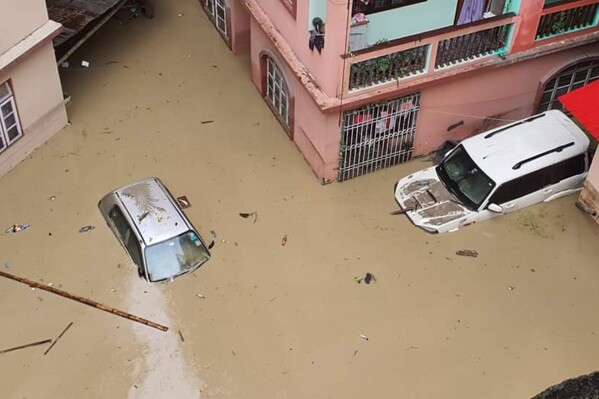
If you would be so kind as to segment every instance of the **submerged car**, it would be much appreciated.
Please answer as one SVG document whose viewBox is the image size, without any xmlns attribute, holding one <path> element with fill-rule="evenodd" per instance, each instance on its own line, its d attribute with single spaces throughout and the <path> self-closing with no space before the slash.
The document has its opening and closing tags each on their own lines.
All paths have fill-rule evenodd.
<svg viewBox="0 0 599 399">
<path fill-rule="evenodd" d="M 589 140 L 585 133 L 561 111 L 551 110 L 480 134 L 464 140 L 445 155 L 439 164 L 414 173 L 400 180 L 395 187 L 395 198 L 402 209 L 399 213 L 405 213 L 414 224 L 429 232 L 438 233 L 457 230 L 461 227 L 520 209 L 537 203 L 549 201 L 579 191 L 587 175 L 589 166 L 588 150 Z"/>
<path fill-rule="evenodd" d="M 151 282 L 171 280 L 181 275 L 193 272 L 210 258 L 210 253 L 200 235 L 185 215 L 177 202 L 162 182 L 157 178 L 149 178 L 112 191 L 101 199 L 98 206 L 106 222 L 137 267 L 139 276 Z"/>
</svg>

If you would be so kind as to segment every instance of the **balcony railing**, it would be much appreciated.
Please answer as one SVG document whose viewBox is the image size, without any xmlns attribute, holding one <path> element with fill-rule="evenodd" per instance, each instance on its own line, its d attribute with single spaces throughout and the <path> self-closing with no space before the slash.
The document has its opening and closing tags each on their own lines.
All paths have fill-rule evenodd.
<svg viewBox="0 0 599 399">
<path fill-rule="evenodd" d="M 360 62 L 352 63 L 350 70 L 350 76 L 349 89 L 351 90 L 388 82 L 418 73 L 424 72 L 426 65 L 429 45 L 424 45 L 418 47 L 385 55 L 376 58 L 368 59 Z"/>
<path fill-rule="evenodd" d="M 365 89 L 401 79 L 410 78 L 420 74 L 433 73 L 440 69 L 472 61 L 491 54 L 496 53 L 507 47 L 508 38 L 515 15 L 511 13 L 478 21 L 465 25 L 453 26 L 383 43 L 378 45 L 356 51 L 346 56 L 350 63 L 348 72 L 347 90 Z"/>
<path fill-rule="evenodd" d="M 506 46 L 507 38 L 509 30 L 509 26 L 503 25 L 484 30 L 471 33 L 446 39 L 439 42 L 435 66 L 437 68 L 445 67 L 468 61 L 494 53 Z"/>
<path fill-rule="evenodd" d="M 541 18 L 535 39 L 539 40 L 554 36 L 563 34 L 593 26 L 596 17 L 599 4 L 590 4 L 583 6 L 554 12 L 550 12 L 541 16 Z"/>
</svg>

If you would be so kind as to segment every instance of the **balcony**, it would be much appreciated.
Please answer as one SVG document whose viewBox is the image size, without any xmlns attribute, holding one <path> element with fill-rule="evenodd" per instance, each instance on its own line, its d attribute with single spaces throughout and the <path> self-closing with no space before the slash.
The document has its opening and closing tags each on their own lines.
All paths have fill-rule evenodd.
<svg viewBox="0 0 599 399">
<path fill-rule="evenodd" d="M 383 43 L 348 54 L 347 59 L 350 64 L 349 69 L 348 89 L 351 91 L 365 89 L 395 81 L 437 71 L 477 60 L 483 57 L 505 51 L 508 44 L 508 37 L 516 14 L 510 13 L 490 18 L 480 20 L 467 24 L 439 29 L 401 39 Z"/>
<path fill-rule="evenodd" d="M 543 10 L 536 35 L 536 40 L 541 40 L 569 33 L 575 31 L 591 27 L 596 25 L 597 13 L 599 8 L 599 4 L 595 3 L 567 9 L 572 4 L 566 4 L 547 7 Z"/>
</svg>

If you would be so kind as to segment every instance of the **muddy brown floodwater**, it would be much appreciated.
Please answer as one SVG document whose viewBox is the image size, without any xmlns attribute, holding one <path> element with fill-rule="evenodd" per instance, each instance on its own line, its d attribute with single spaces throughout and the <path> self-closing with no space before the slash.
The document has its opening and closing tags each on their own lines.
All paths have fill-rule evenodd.
<svg viewBox="0 0 599 399">
<path fill-rule="evenodd" d="M 87 59 L 91 68 L 61 71 L 65 91 L 73 97 L 68 109 L 71 124 L 0 181 L 0 220 L 3 224 L 30 223 L 31 229 L 0 237 L 0 267 L 9 272 L 56 286 L 169 326 L 170 330 L 164 333 L 9 280 L 0 280 L 0 349 L 56 337 L 70 322 L 74 323 L 46 356 L 42 345 L 0 355 L 0 397 L 5 398 L 427 398 L 527 398 L 564 379 L 593 371 L 598 368 L 599 228 L 577 210 L 572 196 L 442 235 L 431 236 L 413 227 L 405 217 L 388 215 L 397 208 L 392 195 L 395 180 L 428 164 L 420 160 L 338 184 L 320 186 L 249 80 L 249 58 L 231 54 L 195 1 L 158 0 L 155 20 L 137 19 L 124 26 L 112 21 L 72 57 L 71 66 Z M 212 259 L 196 272 L 164 285 L 150 285 L 137 278 L 135 269 L 102 220 L 96 204 L 104 193 L 137 179 L 158 175 L 176 196 L 186 195 L 192 205 L 186 212 L 208 240 L 212 229 L 217 235 Z M 356 284 L 355 276 L 373 273 L 377 282 Z M 456 250 L 477 250 L 478 258 L 456 256 Z M 257 211 L 256 223 L 237 214 Z M 84 225 L 96 225 L 93 231 L 77 233 Z"/>
</svg>

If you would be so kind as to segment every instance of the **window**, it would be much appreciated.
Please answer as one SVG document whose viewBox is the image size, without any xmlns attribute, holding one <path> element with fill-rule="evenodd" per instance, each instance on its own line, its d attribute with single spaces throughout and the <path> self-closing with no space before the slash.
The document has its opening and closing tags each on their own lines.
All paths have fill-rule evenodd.
<svg viewBox="0 0 599 399">
<path fill-rule="evenodd" d="M 495 182 L 488 177 L 476 164 L 469 155 L 463 146 L 460 145 L 452 152 L 437 166 L 436 170 L 440 179 L 448 190 L 458 198 L 461 202 L 472 210 L 476 210 L 484 201 L 495 186 Z"/>
<path fill-rule="evenodd" d="M 289 93 L 286 81 L 285 80 L 281 71 L 275 63 L 269 56 L 266 59 L 267 69 L 266 98 L 268 102 L 277 114 L 277 116 L 287 129 L 289 127 Z"/>
<path fill-rule="evenodd" d="M 125 217 L 120 209 L 115 205 L 111 210 L 109 214 L 109 218 L 113 223 L 116 229 L 119 234 L 122 241 L 125 242 L 126 232 L 131 229 Z"/>
<path fill-rule="evenodd" d="M 556 75 L 545 84 L 538 109 L 538 113 L 553 109 L 564 110 L 558 98 L 562 95 L 588 84 L 599 79 L 599 59 L 594 60 L 581 62 L 567 68 Z"/>
<path fill-rule="evenodd" d="M 0 85 L 0 152 L 4 151 L 9 146 L 22 136 L 22 132 L 13 94 L 9 84 L 6 82 Z"/>
<path fill-rule="evenodd" d="M 580 174 L 584 172 L 586 168 L 585 155 L 581 154 L 577 156 L 528 174 L 501 185 L 492 196 L 489 203 L 495 203 L 500 205 L 528 195 L 550 185 L 556 184 L 563 180 Z"/>
<path fill-rule="evenodd" d="M 142 272 L 142 258 L 140 245 L 133 231 L 122 212 L 116 205 L 109 211 L 109 217 L 116 229 L 122 241 L 133 261 L 138 267 L 141 275 Z"/>
<path fill-rule="evenodd" d="M 228 37 L 227 30 L 227 11 L 226 6 L 224 0 L 206 0 L 206 8 L 209 14 L 212 18 L 217 29 L 226 37 Z"/>
<path fill-rule="evenodd" d="M 506 2 L 505 0 L 459 0 L 457 8 L 458 11 L 457 16 L 457 25 L 465 24 L 477 21 L 482 19 L 504 14 Z"/>
<path fill-rule="evenodd" d="M 401 7 L 407 6 L 427 1 L 428 0 L 353 0 L 353 14 L 359 13 L 370 14 L 374 13 L 388 10 Z"/>
</svg>

